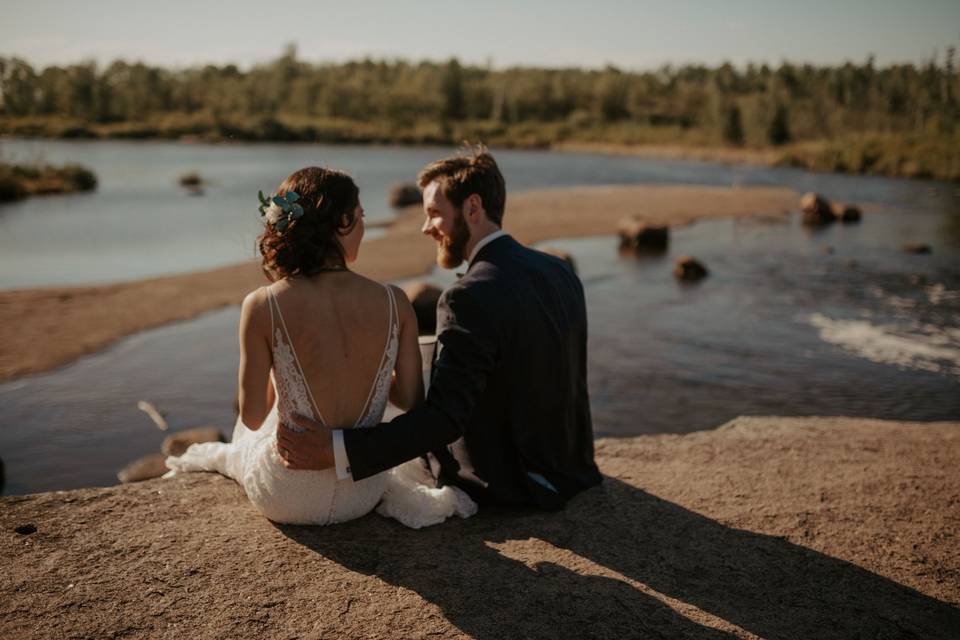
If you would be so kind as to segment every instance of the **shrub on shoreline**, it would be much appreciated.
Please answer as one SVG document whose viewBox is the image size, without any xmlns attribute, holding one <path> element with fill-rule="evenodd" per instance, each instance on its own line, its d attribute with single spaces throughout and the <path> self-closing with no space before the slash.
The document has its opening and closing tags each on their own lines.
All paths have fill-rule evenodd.
<svg viewBox="0 0 960 640">
<path fill-rule="evenodd" d="M 796 145 L 784 151 L 777 164 L 817 171 L 932 179 L 948 181 L 960 181 L 960 136 L 948 137 L 907 136 L 890 134 L 846 138 Z"/>
<path fill-rule="evenodd" d="M 87 168 L 74 164 L 70 164 L 59 167 L 48 165 L 24 165 L 0 163 L 0 202 L 14 201 L 32 195 L 83 192 L 95 190 L 97 183 L 97 179 L 94 173 Z"/>
</svg>

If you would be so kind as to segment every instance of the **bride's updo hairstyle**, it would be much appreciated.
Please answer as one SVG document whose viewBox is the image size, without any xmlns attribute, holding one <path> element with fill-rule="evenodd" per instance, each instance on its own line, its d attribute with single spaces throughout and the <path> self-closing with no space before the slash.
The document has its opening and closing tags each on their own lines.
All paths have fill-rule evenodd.
<svg viewBox="0 0 960 640">
<path fill-rule="evenodd" d="M 275 195 L 283 197 L 289 192 L 295 192 L 300 196 L 296 203 L 302 207 L 304 214 L 281 230 L 268 222 L 257 242 L 262 259 L 261 266 L 268 279 L 272 281 L 296 275 L 311 276 L 325 270 L 346 269 L 346 257 L 338 236 L 349 233 L 358 222 L 355 211 L 359 203 L 359 190 L 352 178 L 343 172 L 315 167 L 306 167 L 290 175 L 280 186 Z"/>
</svg>

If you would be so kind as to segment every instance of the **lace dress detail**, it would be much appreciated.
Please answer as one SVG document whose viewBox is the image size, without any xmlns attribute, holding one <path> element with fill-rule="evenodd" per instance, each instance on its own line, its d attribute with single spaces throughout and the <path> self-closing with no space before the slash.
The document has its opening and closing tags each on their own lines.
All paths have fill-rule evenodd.
<svg viewBox="0 0 960 640">
<path fill-rule="evenodd" d="M 305 385 L 302 377 L 299 373 L 295 356 L 290 346 L 283 339 L 280 327 L 275 329 L 274 336 L 274 381 L 278 396 L 284 398 L 283 404 L 286 411 L 281 412 L 284 416 L 294 413 L 306 416 L 313 415 L 314 411 L 309 395 L 309 390 Z M 292 430 L 300 430 L 296 425 L 291 425 Z"/>
<path fill-rule="evenodd" d="M 416 460 L 396 468 L 359 481 L 338 480 L 334 470 L 312 471 L 290 470 L 284 467 L 276 447 L 277 424 L 293 414 L 305 415 L 326 424 L 307 382 L 274 293 L 268 286 L 267 293 L 271 316 L 273 367 L 272 376 L 278 400 L 258 431 L 250 431 L 237 419 L 231 443 L 195 443 L 181 456 L 166 459 L 172 474 L 190 471 L 217 471 L 234 479 L 242 485 L 251 501 L 265 516 L 277 522 L 292 524 L 328 524 L 357 518 L 367 513 L 380 503 L 378 512 L 415 528 L 437 523 L 454 514 L 466 517 L 476 512 L 476 505 L 461 491 L 453 487 L 431 488 L 432 480 Z M 378 425 L 387 406 L 391 382 L 399 348 L 399 320 L 394 293 L 388 285 L 389 313 L 388 332 L 381 361 L 354 429 Z"/>
</svg>

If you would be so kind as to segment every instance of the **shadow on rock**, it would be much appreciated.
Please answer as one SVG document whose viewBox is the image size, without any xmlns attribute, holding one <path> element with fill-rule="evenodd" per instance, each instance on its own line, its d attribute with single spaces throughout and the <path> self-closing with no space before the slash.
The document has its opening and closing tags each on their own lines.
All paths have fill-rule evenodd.
<svg viewBox="0 0 960 640">
<path fill-rule="evenodd" d="M 775 537 L 734 529 L 609 477 L 602 486 L 583 493 L 558 514 L 486 508 L 476 517 L 415 532 L 373 515 L 328 529 L 277 525 L 286 536 L 349 569 L 413 591 L 441 608 L 449 621 L 465 633 L 478 638 L 525 637 L 652 637 L 727 638 L 731 635 L 691 620 L 684 612 L 720 625 L 722 621 L 769 639 L 878 637 L 947 638 L 960 626 L 959 609 L 849 563 Z"/>
</svg>

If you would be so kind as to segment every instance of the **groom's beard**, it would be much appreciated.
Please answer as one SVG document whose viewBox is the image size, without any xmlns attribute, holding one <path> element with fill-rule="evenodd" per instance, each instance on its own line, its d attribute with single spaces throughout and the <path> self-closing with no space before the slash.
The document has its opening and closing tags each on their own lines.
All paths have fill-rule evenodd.
<svg viewBox="0 0 960 640">
<path fill-rule="evenodd" d="M 452 233 L 441 238 L 438 243 L 437 263 L 445 269 L 452 269 L 461 265 L 466 258 L 466 248 L 470 237 L 469 230 L 462 213 L 458 212 L 455 218 Z"/>
</svg>

